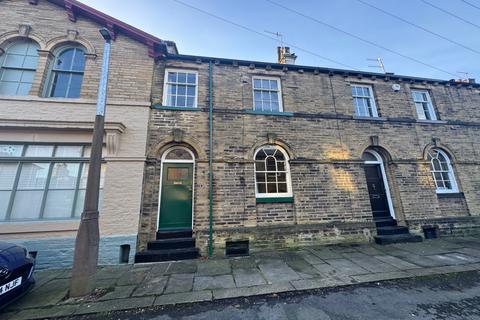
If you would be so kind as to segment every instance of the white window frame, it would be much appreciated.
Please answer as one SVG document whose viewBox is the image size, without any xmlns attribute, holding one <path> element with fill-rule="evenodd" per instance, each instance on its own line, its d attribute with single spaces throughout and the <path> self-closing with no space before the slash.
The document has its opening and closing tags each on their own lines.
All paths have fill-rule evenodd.
<svg viewBox="0 0 480 320">
<path fill-rule="evenodd" d="M 435 151 L 441 154 L 446 160 L 447 165 L 448 169 L 448 173 L 449 179 L 452 187 L 453 188 L 449 189 L 438 188 L 434 174 L 436 172 L 445 172 L 443 171 L 435 171 L 431 169 L 435 169 L 434 168 L 432 164 L 432 159 L 430 159 L 430 171 L 432 175 L 432 180 L 433 178 L 437 194 L 456 193 L 458 193 L 459 192 L 458 187 L 450 157 L 448 154 L 441 149 L 437 148 L 434 148 L 429 151 L 429 154 L 431 151 Z"/>
<path fill-rule="evenodd" d="M 364 153 L 368 153 L 372 155 L 376 158 L 376 161 L 364 161 L 365 164 L 372 164 L 379 165 L 381 170 L 382 177 L 387 197 L 387 201 L 389 208 L 390 213 L 393 219 L 396 219 L 394 208 L 389 186 L 383 159 L 379 153 L 373 150 L 369 149 L 364 151 Z"/>
<path fill-rule="evenodd" d="M 81 98 L 82 88 L 84 84 L 86 64 L 87 62 L 87 56 L 86 58 L 87 50 L 83 46 L 74 44 L 72 45 L 63 46 L 57 49 L 53 59 L 52 59 L 50 68 L 48 76 L 48 84 L 49 85 L 45 86 L 44 93 L 45 97 L 57 99 L 63 99 L 61 98 L 70 99 L 77 99 Z M 61 54 L 70 49 L 82 50 L 84 55 L 84 67 L 82 71 L 75 70 L 69 69 L 71 70 L 66 70 L 56 69 L 55 65 L 60 55 Z M 69 78 L 67 86 L 66 97 L 56 97 L 52 96 L 52 93 L 55 75 L 60 73 L 69 74 Z M 75 75 L 82 75 L 82 80 L 80 89 L 79 93 L 79 97 L 76 98 L 68 97 L 69 93 L 70 95 L 72 76 Z"/>
<path fill-rule="evenodd" d="M 282 148 L 276 145 L 264 145 L 259 147 L 258 147 L 254 154 L 253 158 L 254 164 L 254 172 L 255 192 L 256 198 L 287 198 L 293 196 L 291 180 L 291 173 L 289 163 L 289 157 L 287 152 Z M 255 161 L 258 152 L 265 148 L 274 148 L 280 151 L 283 155 L 285 159 L 285 171 L 286 175 L 287 193 L 259 193 L 258 190 L 256 175 L 257 173 Z"/>
<path fill-rule="evenodd" d="M 351 84 L 351 88 L 354 87 L 366 88 L 369 90 L 370 94 L 369 99 L 371 107 L 371 110 L 372 114 L 370 115 L 362 115 L 358 114 L 358 110 L 356 105 L 355 104 L 355 98 L 367 98 L 367 96 L 361 96 L 353 95 L 353 91 L 352 94 L 352 102 L 355 109 L 355 115 L 361 117 L 368 117 L 375 118 L 379 117 L 378 115 L 378 111 L 374 95 L 373 86 L 371 85 L 359 84 L 353 83 L 355 84 Z"/>
<path fill-rule="evenodd" d="M 282 90 L 281 84 L 281 80 L 279 77 L 261 76 L 252 76 L 252 106 L 253 111 L 264 112 L 268 113 L 269 112 L 273 113 L 278 112 L 283 112 Z M 255 94 L 254 81 L 256 80 L 273 80 L 277 82 L 277 97 L 279 106 L 279 110 L 277 111 L 267 111 L 257 110 L 255 107 Z M 274 91 L 272 90 L 268 90 L 269 92 Z"/>
<path fill-rule="evenodd" d="M 436 113 L 428 90 L 418 89 L 412 89 L 411 92 L 413 101 L 415 106 L 417 117 L 419 120 L 436 121 L 437 119 Z M 430 113 L 431 119 L 427 119 L 423 105 L 422 106 L 421 113 L 419 113 L 419 109 L 417 107 L 417 103 L 427 103 L 428 111 Z M 427 101 L 421 100 L 423 101 L 419 101 L 415 99 L 415 93 L 426 94 Z"/>
<path fill-rule="evenodd" d="M 168 73 L 171 72 L 178 72 L 191 73 L 195 74 L 196 79 L 195 86 L 195 95 L 193 108 L 198 108 L 198 93 L 199 75 L 197 70 L 186 69 L 176 68 L 167 68 L 165 69 L 164 80 L 163 92 L 162 101 L 162 105 L 164 106 L 171 107 L 175 107 L 180 109 L 185 108 L 192 108 L 192 107 L 171 106 L 167 104 L 168 94 L 167 88 L 170 83 L 168 81 Z M 178 81 L 177 83 L 174 84 L 178 84 Z"/>
</svg>

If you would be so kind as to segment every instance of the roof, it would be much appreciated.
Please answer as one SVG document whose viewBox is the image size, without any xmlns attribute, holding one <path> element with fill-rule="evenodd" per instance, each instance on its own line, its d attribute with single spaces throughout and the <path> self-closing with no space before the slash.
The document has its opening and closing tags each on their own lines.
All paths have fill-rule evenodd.
<svg viewBox="0 0 480 320">
<path fill-rule="evenodd" d="M 470 87 L 480 88 L 480 84 L 475 83 L 473 79 L 468 82 L 465 81 L 437 79 L 401 75 L 397 75 L 392 73 L 378 73 L 354 70 L 330 68 L 323 67 L 299 65 L 285 64 L 255 61 L 223 58 L 191 55 L 171 54 L 167 54 L 165 58 L 177 60 L 198 61 L 206 62 L 211 61 L 217 64 L 222 64 L 247 66 L 251 66 L 269 69 L 286 70 L 294 70 L 308 72 L 343 75 L 344 76 L 363 77 L 376 78 L 395 81 L 405 81 L 417 83 L 425 83 L 449 85 L 456 85 Z"/>
<path fill-rule="evenodd" d="M 75 0 L 47 0 L 50 2 L 62 7 L 66 10 L 70 21 L 75 22 L 78 16 L 83 16 L 105 26 L 111 33 L 114 40 L 118 33 L 121 33 L 148 46 L 149 50 L 149 56 L 154 58 L 167 53 L 173 53 L 177 54 L 178 52 L 175 42 L 171 41 L 163 40 L 106 14 L 80 2 Z M 30 4 L 36 5 L 39 0 L 29 0 Z"/>
</svg>

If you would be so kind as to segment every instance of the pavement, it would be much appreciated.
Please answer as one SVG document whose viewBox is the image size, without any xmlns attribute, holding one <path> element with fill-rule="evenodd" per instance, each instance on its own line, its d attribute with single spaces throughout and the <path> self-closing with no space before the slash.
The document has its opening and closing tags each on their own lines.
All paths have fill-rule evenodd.
<svg viewBox="0 0 480 320">
<path fill-rule="evenodd" d="M 97 273 L 97 290 L 94 295 L 81 299 L 66 299 L 69 284 L 70 270 L 53 270 L 36 272 L 37 284 L 33 291 L 10 306 L 0 315 L 0 319 L 37 319 L 94 314 L 106 315 L 119 310 L 160 308 L 165 306 L 264 295 L 332 287 L 338 287 L 397 279 L 480 270 L 480 238 L 466 237 L 464 238 L 444 238 L 415 243 L 397 244 L 382 246 L 371 244 L 358 244 L 311 247 L 294 250 L 257 253 L 247 257 L 206 259 L 146 264 L 108 266 L 100 267 Z"/>
<path fill-rule="evenodd" d="M 75 320 L 111 319 L 120 320 L 272 320 L 397 320 L 411 319 L 432 320 L 480 320 L 480 271 L 475 271 L 463 272 L 385 281 L 286 293 L 256 297 L 230 299 L 185 305 L 161 307 L 140 312 L 136 311 L 125 311 L 107 315 L 92 314 L 75 317 Z"/>
</svg>

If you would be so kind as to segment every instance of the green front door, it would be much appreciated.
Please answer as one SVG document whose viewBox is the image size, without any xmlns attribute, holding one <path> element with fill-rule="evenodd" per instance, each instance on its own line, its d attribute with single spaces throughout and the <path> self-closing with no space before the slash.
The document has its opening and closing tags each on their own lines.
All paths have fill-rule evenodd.
<svg viewBox="0 0 480 320">
<path fill-rule="evenodd" d="M 159 229 L 192 228 L 192 201 L 193 179 L 193 163 L 164 163 L 163 166 L 160 210 Z"/>
</svg>

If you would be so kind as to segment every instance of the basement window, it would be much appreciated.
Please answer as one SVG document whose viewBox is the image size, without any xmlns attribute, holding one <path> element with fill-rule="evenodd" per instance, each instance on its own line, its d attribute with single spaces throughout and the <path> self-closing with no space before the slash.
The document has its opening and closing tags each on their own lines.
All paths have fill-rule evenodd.
<svg viewBox="0 0 480 320">
<path fill-rule="evenodd" d="M 249 255 L 249 240 L 242 240 L 240 241 L 227 241 L 226 244 L 225 255 L 228 257 L 241 256 L 245 256 Z"/>
</svg>

